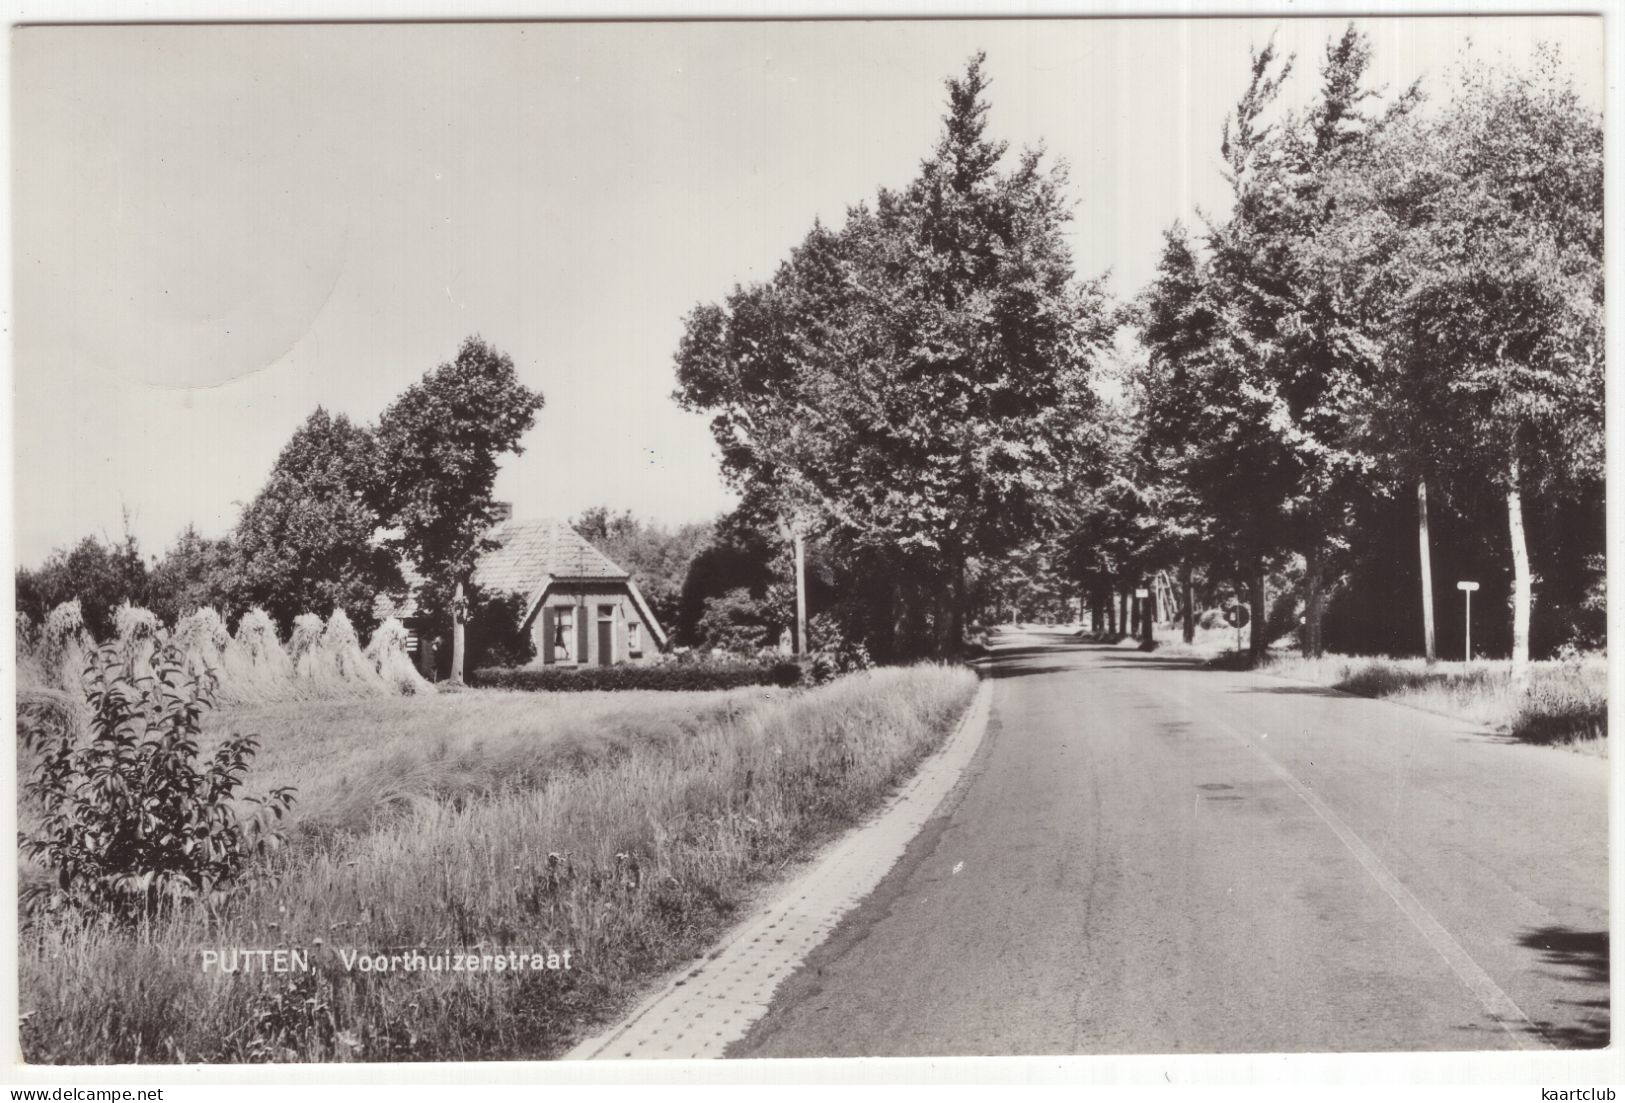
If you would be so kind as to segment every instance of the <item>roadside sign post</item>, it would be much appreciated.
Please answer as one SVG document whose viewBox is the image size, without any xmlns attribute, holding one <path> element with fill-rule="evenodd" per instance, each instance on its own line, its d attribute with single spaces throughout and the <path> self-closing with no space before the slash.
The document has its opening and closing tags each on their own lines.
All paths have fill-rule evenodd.
<svg viewBox="0 0 1625 1103">
<path fill-rule="evenodd" d="M 1242 643 L 1242 628 L 1250 622 L 1250 613 L 1248 607 L 1237 600 L 1224 609 L 1224 618 L 1226 622 L 1236 628 L 1237 636 L 1237 653 L 1241 653 Z"/>
<path fill-rule="evenodd" d="M 1479 589 L 1479 583 L 1475 581 L 1458 581 L 1457 588 L 1465 594 L 1465 634 L 1464 657 L 1464 670 L 1470 665 L 1471 655 L 1471 596 L 1473 592 Z"/>
</svg>

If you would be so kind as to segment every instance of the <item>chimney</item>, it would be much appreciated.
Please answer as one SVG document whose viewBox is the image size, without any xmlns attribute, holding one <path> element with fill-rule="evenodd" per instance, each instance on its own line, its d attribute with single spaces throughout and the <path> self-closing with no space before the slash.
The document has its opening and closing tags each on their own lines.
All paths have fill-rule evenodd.
<svg viewBox="0 0 1625 1103">
<path fill-rule="evenodd" d="M 511 519 L 512 513 L 512 502 L 499 501 L 492 504 L 492 522 L 493 526 L 501 524 Z"/>
</svg>

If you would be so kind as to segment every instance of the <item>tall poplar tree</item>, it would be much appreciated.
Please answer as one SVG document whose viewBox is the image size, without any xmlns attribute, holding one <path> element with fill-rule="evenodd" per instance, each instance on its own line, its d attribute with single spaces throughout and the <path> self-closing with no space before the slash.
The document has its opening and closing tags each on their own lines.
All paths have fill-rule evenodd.
<svg viewBox="0 0 1625 1103">
<path fill-rule="evenodd" d="M 1076 284 L 1063 230 L 1070 216 L 1063 171 L 1029 150 L 1004 169 L 1007 145 L 987 137 L 987 78 L 978 54 L 959 78 L 948 80 L 948 110 L 938 144 L 907 189 L 880 192 L 873 208 L 855 207 L 839 231 L 818 226 L 769 284 L 736 292 L 724 307 L 702 307 L 691 314 L 677 359 L 680 402 L 710 412 L 726 468 L 738 479 L 770 484 L 815 511 L 824 530 L 852 557 L 865 557 L 926 588 L 934 598 L 934 650 L 957 648 L 971 601 L 966 571 L 1019 547 L 1050 522 L 1055 497 L 1092 453 L 1088 427 L 1096 401 L 1088 383 L 1095 351 L 1109 336 L 1110 322 L 1098 284 Z"/>
</svg>

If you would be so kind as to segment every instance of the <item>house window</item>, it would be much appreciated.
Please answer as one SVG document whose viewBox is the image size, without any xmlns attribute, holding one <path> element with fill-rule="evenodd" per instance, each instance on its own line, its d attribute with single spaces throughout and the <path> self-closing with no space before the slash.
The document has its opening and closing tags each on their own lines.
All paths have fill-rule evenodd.
<svg viewBox="0 0 1625 1103">
<path fill-rule="evenodd" d="M 631 656 L 641 656 L 641 625 L 635 621 L 629 621 L 627 628 L 628 651 Z"/>
<path fill-rule="evenodd" d="M 575 647 L 576 636 L 574 631 L 575 619 L 575 609 L 569 605 L 554 609 L 554 629 L 553 650 L 556 662 L 567 663 L 576 662 Z"/>
</svg>

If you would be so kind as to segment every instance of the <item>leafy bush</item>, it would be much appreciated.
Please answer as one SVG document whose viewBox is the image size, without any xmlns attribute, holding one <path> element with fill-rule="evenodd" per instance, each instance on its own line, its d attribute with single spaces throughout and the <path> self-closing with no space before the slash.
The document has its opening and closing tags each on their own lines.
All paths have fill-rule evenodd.
<svg viewBox="0 0 1625 1103">
<path fill-rule="evenodd" d="M 875 664 L 865 644 L 849 635 L 835 616 L 826 612 L 810 617 L 808 625 L 808 635 L 812 653 L 808 674 L 812 684 L 822 685 L 841 675 L 871 669 Z"/>
<path fill-rule="evenodd" d="M 472 672 L 470 684 L 481 687 L 546 692 L 608 690 L 640 690 L 693 691 L 727 689 L 756 685 L 798 685 L 802 674 L 797 663 L 776 661 L 728 662 L 701 660 L 608 666 L 566 667 L 482 668 Z M 787 680 L 793 670 L 794 681 Z"/>
<path fill-rule="evenodd" d="M 707 599 L 695 632 L 706 648 L 735 652 L 749 652 L 764 647 L 771 634 L 771 623 L 764 602 L 753 599 L 747 589 L 740 587 Z"/>
<path fill-rule="evenodd" d="M 1579 655 L 1571 651 L 1570 658 L 1554 671 L 1544 671 L 1532 680 L 1509 726 L 1512 735 L 1521 740 L 1534 743 L 1566 743 L 1607 737 L 1608 708 L 1605 685 L 1586 678 L 1581 668 Z"/>
<path fill-rule="evenodd" d="M 98 648 L 86 673 L 87 739 L 81 741 L 71 729 L 30 716 L 18 717 L 26 750 L 38 756 L 23 791 L 39 805 L 38 829 L 20 836 L 22 851 L 55 874 L 55 885 L 35 887 L 27 895 L 29 905 L 56 908 L 64 905 L 128 919 L 149 915 L 185 898 L 217 903 L 243 880 L 253 857 L 280 839 L 267 823 L 282 816 L 294 800 L 292 787 L 277 788 L 267 797 L 246 797 L 260 809 L 252 819 L 239 820 L 233 801 L 259 745 L 254 736 L 230 735 L 206 764 L 199 760 L 200 715 L 213 704 L 214 673 L 187 676 L 181 651 L 171 640 L 159 639 L 149 674 L 139 674 L 135 656 L 114 644 Z"/>
<path fill-rule="evenodd" d="M 467 631 L 468 667 L 518 667 L 530 662 L 536 655 L 535 641 L 530 631 L 522 628 L 528 608 L 528 598 L 522 594 L 490 592 L 475 587 L 472 597 Z M 449 676 L 452 650 L 448 643 L 437 656 L 443 677 Z"/>
<path fill-rule="evenodd" d="M 828 683 L 840 674 L 832 656 L 827 653 L 816 653 L 812 657 L 808 673 L 809 680 L 815 685 L 822 685 Z"/>
</svg>

